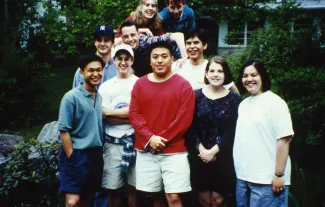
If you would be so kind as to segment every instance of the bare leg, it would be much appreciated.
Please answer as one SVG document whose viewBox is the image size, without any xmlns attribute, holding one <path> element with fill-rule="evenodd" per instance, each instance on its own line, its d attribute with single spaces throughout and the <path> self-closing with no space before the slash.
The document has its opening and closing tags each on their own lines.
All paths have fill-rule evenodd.
<svg viewBox="0 0 325 207">
<path fill-rule="evenodd" d="M 216 192 L 212 191 L 211 194 L 212 207 L 217 207 L 221 206 L 224 200 L 224 197 L 220 194 Z"/>
<path fill-rule="evenodd" d="M 198 191 L 197 194 L 198 201 L 201 207 L 211 207 L 212 203 L 212 200 L 211 191 Z"/>
<path fill-rule="evenodd" d="M 80 200 L 80 196 L 77 194 L 66 193 L 65 195 L 66 199 L 66 207 L 87 207 L 88 201 L 88 199 L 87 198 L 82 200 Z"/>
<path fill-rule="evenodd" d="M 121 195 L 115 190 L 110 190 L 108 194 L 109 207 L 120 207 L 121 203 Z"/>
<path fill-rule="evenodd" d="M 183 207 L 180 196 L 180 194 L 174 193 L 166 193 L 166 196 L 168 204 L 169 207 Z"/>
<path fill-rule="evenodd" d="M 135 188 L 136 187 L 130 186 L 129 185 L 128 192 L 129 190 L 128 195 L 128 206 L 131 207 L 136 207 L 137 205 L 137 192 Z"/>
</svg>

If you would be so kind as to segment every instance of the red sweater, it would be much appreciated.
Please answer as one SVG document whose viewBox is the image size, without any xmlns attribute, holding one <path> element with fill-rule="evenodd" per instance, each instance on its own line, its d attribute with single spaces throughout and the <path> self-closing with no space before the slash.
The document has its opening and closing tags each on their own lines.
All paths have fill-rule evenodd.
<svg viewBox="0 0 325 207">
<path fill-rule="evenodd" d="M 129 113 L 129 120 L 135 131 L 135 148 L 139 150 L 144 150 L 146 145 L 151 137 L 154 135 L 160 136 L 168 140 L 164 149 L 161 154 L 182 152 L 186 151 L 184 134 L 190 126 L 192 121 L 195 105 L 195 98 L 193 90 L 189 82 L 180 76 L 176 74 L 167 80 L 159 83 L 150 81 L 147 75 L 142 77 L 136 82 L 132 91 L 132 94 Z"/>
</svg>

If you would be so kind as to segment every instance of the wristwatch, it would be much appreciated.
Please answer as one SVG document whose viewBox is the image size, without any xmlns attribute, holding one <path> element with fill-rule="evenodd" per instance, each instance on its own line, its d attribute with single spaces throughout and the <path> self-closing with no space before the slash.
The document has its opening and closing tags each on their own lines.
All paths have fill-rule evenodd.
<svg viewBox="0 0 325 207">
<path fill-rule="evenodd" d="M 275 173 L 275 176 L 279 178 L 283 177 L 285 175 L 283 174 L 279 174 Z"/>
</svg>

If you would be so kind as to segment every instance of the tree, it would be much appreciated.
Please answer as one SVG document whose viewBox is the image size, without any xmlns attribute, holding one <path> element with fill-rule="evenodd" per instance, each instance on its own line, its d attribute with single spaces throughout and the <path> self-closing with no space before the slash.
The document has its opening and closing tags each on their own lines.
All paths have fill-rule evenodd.
<svg viewBox="0 0 325 207">
<path fill-rule="evenodd" d="M 39 29 L 40 34 L 44 35 L 46 44 L 49 44 L 48 50 L 55 55 L 55 58 L 59 59 L 63 59 L 69 56 L 74 56 L 85 52 L 89 46 L 93 46 L 93 38 L 92 36 L 96 26 L 103 25 L 109 25 L 115 28 L 117 28 L 130 13 L 132 11 L 136 8 L 138 1 L 116 0 L 89 0 L 85 1 L 73 0 L 68 1 L 64 1 L 60 4 L 52 2 L 46 2 L 44 5 L 46 11 Z"/>
</svg>

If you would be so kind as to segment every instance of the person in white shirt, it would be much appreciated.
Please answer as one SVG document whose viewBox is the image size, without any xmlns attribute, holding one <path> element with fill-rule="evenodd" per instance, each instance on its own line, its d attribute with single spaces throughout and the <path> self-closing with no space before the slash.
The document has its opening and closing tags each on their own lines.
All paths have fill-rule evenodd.
<svg viewBox="0 0 325 207">
<path fill-rule="evenodd" d="M 118 75 L 100 85 L 99 92 L 102 97 L 103 114 L 105 126 L 105 143 L 103 148 L 104 166 L 102 183 L 102 187 L 109 190 L 108 201 L 109 199 L 109 206 L 121 206 L 121 193 L 117 190 L 123 187 L 126 183 L 129 185 L 128 200 L 128 206 L 132 207 L 136 206 L 137 200 L 137 196 L 135 188 L 135 184 L 136 180 L 135 175 L 135 151 L 133 146 L 134 140 L 134 130 L 129 123 L 128 115 L 129 113 L 129 106 L 131 98 L 131 92 L 135 83 L 138 78 L 132 74 L 132 66 L 134 59 L 134 54 L 132 48 L 128 45 L 122 44 L 115 47 L 114 54 L 114 60 Z"/>
<path fill-rule="evenodd" d="M 237 180 L 236 185 L 236 194 L 237 206 L 265 207 L 274 206 L 280 207 L 288 206 L 288 187 L 290 183 L 291 165 L 289 155 L 289 144 L 294 133 L 290 113 L 288 107 L 285 101 L 271 91 L 271 82 L 263 63 L 258 61 L 248 61 L 240 70 L 237 84 L 240 92 L 247 92 L 251 95 L 240 103 L 238 111 L 238 117 L 233 152 L 234 162 Z"/>
<path fill-rule="evenodd" d="M 206 86 L 204 82 L 205 72 L 208 60 L 204 59 L 204 51 L 207 47 L 207 38 L 204 32 L 198 31 L 193 32 L 185 34 L 185 45 L 188 58 L 184 64 L 180 66 L 173 65 L 173 72 L 177 73 L 189 81 L 192 86 L 194 90 L 199 89 Z M 239 93 L 238 89 L 233 82 L 229 83 L 223 87 L 234 92 Z"/>
</svg>

